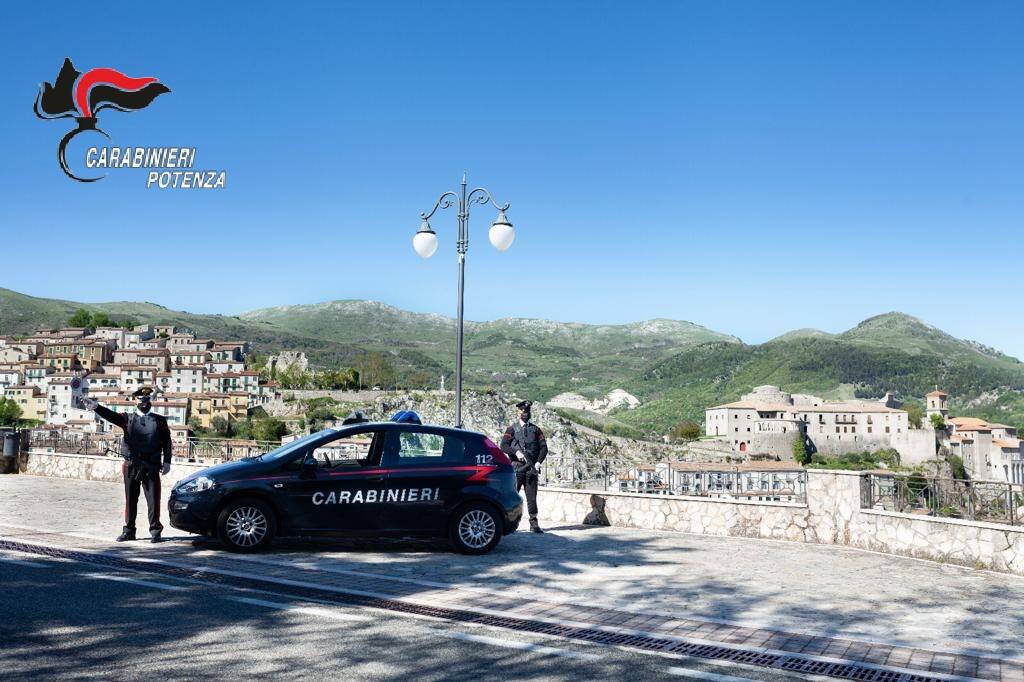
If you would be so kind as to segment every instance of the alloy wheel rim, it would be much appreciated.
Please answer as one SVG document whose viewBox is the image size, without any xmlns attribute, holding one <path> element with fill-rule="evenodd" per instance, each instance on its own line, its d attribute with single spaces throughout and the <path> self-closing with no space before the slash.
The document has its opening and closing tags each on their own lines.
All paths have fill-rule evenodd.
<svg viewBox="0 0 1024 682">
<path fill-rule="evenodd" d="M 458 530 L 459 536 L 463 543 L 472 548 L 476 549 L 484 547 L 495 537 L 496 525 L 492 516 L 481 510 L 471 510 L 460 519 Z"/>
<path fill-rule="evenodd" d="M 236 508 L 229 516 L 226 523 L 227 537 L 235 544 L 241 547 L 250 547 L 256 545 L 266 536 L 268 525 L 267 518 L 258 508 L 250 506 Z"/>
</svg>

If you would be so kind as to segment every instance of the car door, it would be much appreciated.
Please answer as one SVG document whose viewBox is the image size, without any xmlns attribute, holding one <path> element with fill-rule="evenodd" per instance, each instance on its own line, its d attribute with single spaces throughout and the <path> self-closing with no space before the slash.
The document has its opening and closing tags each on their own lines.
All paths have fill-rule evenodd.
<svg viewBox="0 0 1024 682">
<path fill-rule="evenodd" d="M 380 505 L 376 503 L 382 492 L 386 475 L 380 464 L 385 440 L 385 431 L 370 428 L 345 431 L 336 438 L 312 446 L 297 460 L 298 466 L 294 468 L 294 477 L 285 481 L 282 486 L 289 503 L 289 515 L 295 528 L 309 534 L 322 534 L 375 532 L 381 525 Z M 316 464 L 312 467 L 302 467 L 302 458 L 311 458 Z"/>
<path fill-rule="evenodd" d="M 386 511 L 389 522 L 395 529 L 416 532 L 430 532 L 443 531 L 450 505 L 459 493 L 471 471 L 466 465 L 466 447 L 462 438 L 426 427 L 409 425 L 390 430 L 382 464 L 388 470 Z"/>
</svg>

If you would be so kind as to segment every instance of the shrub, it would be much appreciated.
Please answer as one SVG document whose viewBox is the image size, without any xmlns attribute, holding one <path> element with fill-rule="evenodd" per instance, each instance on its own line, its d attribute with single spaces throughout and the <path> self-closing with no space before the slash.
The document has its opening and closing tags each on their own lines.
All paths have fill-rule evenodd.
<svg viewBox="0 0 1024 682">
<path fill-rule="evenodd" d="M 967 480 L 969 477 L 962 459 L 959 455 L 950 453 L 946 455 L 946 460 L 950 467 L 954 478 L 962 480 Z"/>
<path fill-rule="evenodd" d="M 908 413 L 908 421 L 911 428 L 921 428 L 921 426 L 924 414 L 922 406 L 918 403 L 913 401 L 908 401 L 903 404 L 902 409 Z"/>
<path fill-rule="evenodd" d="M 805 437 L 801 434 L 797 434 L 793 439 L 792 448 L 793 457 L 796 462 L 802 465 L 806 465 L 811 462 L 811 454 L 808 450 Z"/>
<path fill-rule="evenodd" d="M 695 440 L 699 438 L 701 434 L 701 429 L 700 425 L 693 421 L 685 420 L 676 424 L 671 431 L 670 436 L 675 439 L 688 440 Z"/>
</svg>

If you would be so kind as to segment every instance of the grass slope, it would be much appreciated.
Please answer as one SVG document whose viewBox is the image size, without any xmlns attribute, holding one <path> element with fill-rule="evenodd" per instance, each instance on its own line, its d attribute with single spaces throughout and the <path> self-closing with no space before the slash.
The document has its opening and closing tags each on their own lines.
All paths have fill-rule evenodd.
<svg viewBox="0 0 1024 682">
<path fill-rule="evenodd" d="M 884 343 L 879 337 L 864 339 L 862 326 L 833 338 L 806 336 L 754 345 L 711 343 L 687 349 L 670 358 L 653 364 L 641 375 L 638 387 L 645 404 L 633 411 L 615 413 L 617 419 L 654 433 L 663 433 L 674 423 L 685 418 L 702 420 L 705 407 L 734 400 L 759 384 L 775 384 L 791 392 L 809 392 L 821 395 L 842 394 L 851 386 L 859 397 L 878 397 L 889 390 L 903 397 L 920 397 L 938 385 L 950 392 L 955 404 L 987 392 L 1006 393 L 1024 389 L 1024 364 L 1007 356 L 978 350 L 971 344 L 954 338 L 921 324 L 886 330 Z M 1003 414 L 1015 414 L 1015 403 L 1003 410 Z"/>
</svg>

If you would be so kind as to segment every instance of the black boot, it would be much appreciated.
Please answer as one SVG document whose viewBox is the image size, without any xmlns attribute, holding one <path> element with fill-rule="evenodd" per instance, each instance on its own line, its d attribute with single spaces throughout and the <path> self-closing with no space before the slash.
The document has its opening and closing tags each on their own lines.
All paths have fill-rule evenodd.
<svg viewBox="0 0 1024 682">
<path fill-rule="evenodd" d="M 151 543 L 158 543 L 162 542 L 161 532 L 156 532 L 151 535 Z"/>
<path fill-rule="evenodd" d="M 540 527 L 536 518 L 530 518 L 530 530 L 531 532 L 540 534 L 544 532 Z"/>
<path fill-rule="evenodd" d="M 130 530 L 124 530 L 116 539 L 117 542 L 134 541 L 136 538 L 135 532 Z"/>
</svg>

